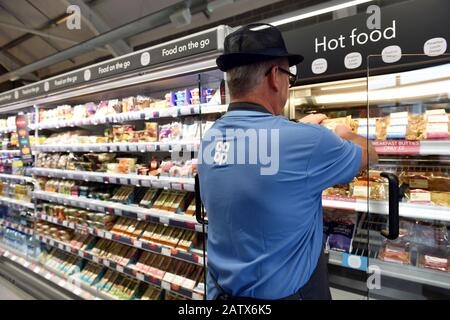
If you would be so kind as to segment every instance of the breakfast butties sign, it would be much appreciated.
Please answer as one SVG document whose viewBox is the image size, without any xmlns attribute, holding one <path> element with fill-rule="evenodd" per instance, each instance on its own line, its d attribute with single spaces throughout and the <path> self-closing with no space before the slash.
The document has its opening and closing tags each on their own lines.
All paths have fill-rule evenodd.
<svg viewBox="0 0 450 320">
<path fill-rule="evenodd" d="M 442 54 L 449 53 L 448 43 L 450 39 L 450 20 L 447 15 L 450 11 L 450 0 L 412 0 L 380 7 L 369 3 L 363 12 L 347 17 L 316 24 L 309 27 L 302 27 L 283 32 L 289 51 L 301 53 L 305 58 L 304 62 L 299 66 L 300 83 L 319 81 L 332 78 L 333 80 L 366 75 L 369 59 L 369 67 L 374 70 L 388 67 L 389 72 L 408 63 L 442 58 Z M 418 55 L 415 59 L 405 55 Z M 379 55 L 379 57 L 367 58 L 373 55 Z"/>
</svg>

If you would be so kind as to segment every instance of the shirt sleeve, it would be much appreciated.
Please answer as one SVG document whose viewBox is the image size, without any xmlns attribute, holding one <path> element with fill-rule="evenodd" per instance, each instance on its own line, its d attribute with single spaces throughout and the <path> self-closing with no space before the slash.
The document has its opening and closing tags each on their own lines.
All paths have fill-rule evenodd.
<svg viewBox="0 0 450 320">
<path fill-rule="evenodd" d="M 308 188 L 314 192 L 320 192 L 336 184 L 344 184 L 350 182 L 358 172 L 360 167 L 362 152 L 360 146 L 341 138 L 326 128 L 322 128 L 321 132 L 321 136 L 316 145 L 310 159 L 307 172 L 308 178 Z"/>
</svg>

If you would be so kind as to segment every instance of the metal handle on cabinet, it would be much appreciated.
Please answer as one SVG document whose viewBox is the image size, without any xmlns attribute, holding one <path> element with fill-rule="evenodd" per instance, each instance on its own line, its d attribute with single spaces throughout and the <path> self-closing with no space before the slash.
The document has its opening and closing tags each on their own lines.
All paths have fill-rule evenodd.
<svg viewBox="0 0 450 320">
<path fill-rule="evenodd" d="M 389 185 L 389 209 L 388 207 L 389 213 L 389 230 L 382 230 L 381 234 L 388 239 L 393 240 L 397 239 L 399 235 L 399 181 L 397 176 L 391 173 L 382 172 L 380 175 L 383 177 L 388 179 Z"/>
<path fill-rule="evenodd" d="M 209 224 L 208 223 L 204 218 L 204 216 L 202 213 L 202 203 L 200 193 L 200 187 L 199 176 L 198 173 L 195 177 L 195 209 L 196 219 L 198 223 L 205 225 Z"/>
</svg>

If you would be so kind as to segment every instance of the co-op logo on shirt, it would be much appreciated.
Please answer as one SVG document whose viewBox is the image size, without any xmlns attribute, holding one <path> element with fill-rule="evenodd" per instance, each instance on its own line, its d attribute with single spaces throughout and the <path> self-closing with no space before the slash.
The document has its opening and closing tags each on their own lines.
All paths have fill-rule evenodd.
<svg viewBox="0 0 450 320">
<path fill-rule="evenodd" d="M 198 164 L 217 165 L 221 166 L 226 165 L 242 165 L 255 166 L 259 167 L 260 175 L 273 175 L 278 173 L 280 157 L 280 148 L 279 129 L 233 129 L 229 128 L 222 131 L 211 127 L 204 135 L 198 160 Z"/>
<path fill-rule="evenodd" d="M 227 163 L 230 147 L 230 143 L 228 142 L 224 142 L 220 141 L 216 143 L 214 158 L 214 163 L 219 165 L 223 165 Z"/>
</svg>

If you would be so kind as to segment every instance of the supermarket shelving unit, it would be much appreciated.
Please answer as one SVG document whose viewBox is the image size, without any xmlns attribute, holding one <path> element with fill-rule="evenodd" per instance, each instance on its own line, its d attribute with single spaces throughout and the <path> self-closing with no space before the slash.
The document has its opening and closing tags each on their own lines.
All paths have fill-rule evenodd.
<svg viewBox="0 0 450 320">
<path fill-rule="evenodd" d="M 222 26 L 105 62 L 107 64 L 120 63 L 128 59 L 132 65 L 129 72 L 117 73 L 109 77 L 95 76 L 98 64 L 47 80 L 32 86 L 43 86 L 42 95 L 31 97 L 22 97 L 20 91 L 18 100 L 5 105 L 1 109 L 10 112 L 34 108 L 36 123 L 29 123 L 28 127 L 38 141 L 38 136 L 81 128 L 96 133 L 106 127 L 124 123 L 142 124 L 145 120 L 164 123 L 187 117 L 198 121 L 205 117 L 216 117 L 227 110 L 226 100 L 219 104 L 208 103 L 192 104 L 167 108 L 154 108 L 79 119 L 39 122 L 39 112 L 64 104 L 82 104 L 88 102 L 150 93 L 160 95 L 164 92 L 186 88 L 200 88 L 213 83 L 220 96 L 220 87 L 224 74 L 216 69 L 215 59 L 222 49 L 223 40 L 229 29 Z M 118 186 L 123 185 L 144 187 L 165 190 L 194 191 L 194 178 L 160 177 L 132 174 L 121 174 L 45 168 L 35 166 L 30 171 L 33 177 L 15 176 L 1 173 L 0 178 L 6 181 L 10 179 L 22 180 L 37 185 L 32 194 L 34 204 L 1 197 L 0 203 L 10 206 L 26 208 L 33 211 L 35 220 L 50 223 L 77 233 L 90 234 L 96 238 L 109 240 L 144 251 L 203 267 L 206 259 L 201 253 L 175 249 L 168 246 L 137 240 L 102 229 L 89 227 L 46 215 L 42 211 L 42 203 L 52 203 L 106 213 L 113 216 L 123 217 L 202 233 L 203 229 L 194 217 L 144 208 L 133 205 L 41 191 L 37 182 L 41 177 Z M 204 285 L 191 289 L 183 287 L 183 278 L 178 277 L 174 284 L 151 275 L 138 272 L 126 265 L 120 265 L 115 262 L 92 254 L 87 250 L 79 250 L 66 243 L 17 224 L 4 221 L 3 226 L 34 236 L 42 250 L 58 250 L 136 279 L 141 283 L 154 286 L 188 299 L 204 299 Z M 151 154 L 169 155 L 173 152 L 185 152 L 193 155 L 198 151 L 200 139 L 167 142 L 75 144 L 33 144 L 32 149 L 36 160 L 39 153 L 82 153 L 108 152 L 134 154 L 144 156 Z M 30 261 L 28 256 L 2 244 L 1 254 L 2 258 L 13 262 L 60 287 L 78 299 L 106 299 L 117 298 L 86 285 L 73 286 L 64 275 L 41 263 Z M 199 41 L 204 38 L 211 40 L 211 48 L 174 58 L 160 58 L 164 62 L 154 64 L 161 48 L 177 44 L 181 46 L 189 41 Z M 58 79 L 71 77 L 78 74 L 81 82 L 70 88 L 64 86 L 54 90 Z M 15 132 L 15 127 L 1 129 L 2 133 Z"/>
</svg>

